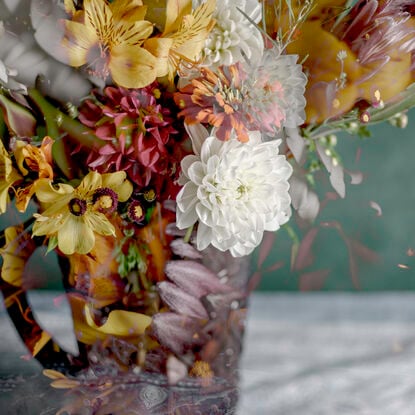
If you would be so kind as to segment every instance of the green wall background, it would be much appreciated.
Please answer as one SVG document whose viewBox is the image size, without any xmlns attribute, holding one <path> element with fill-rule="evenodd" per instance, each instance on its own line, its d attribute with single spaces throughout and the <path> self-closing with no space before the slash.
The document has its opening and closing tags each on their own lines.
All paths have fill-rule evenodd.
<svg viewBox="0 0 415 415">
<path fill-rule="evenodd" d="M 364 175 L 364 181 L 359 185 L 347 184 L 346 199 L 331 202 L 317 221 L 336 220 L 342 223 L 345 234 L 358 240 L 376 254 L 371 254 L 371 261 L 357 260 L 358 271 L 354 281 L 350 274 L 350 266 L 346 245 L 334 229 L 320 229 L 313 251 L 316 262 L 301 272 L 290 270 L 290 239 L 284 230 L 279 230 L 271 253 L 261 269 L 262 278 L 258 288 L 262 290 L 287 290 L 310 289 L 333 290 L 415 290 L 415 257 L 410 249 L 415 249 L 415 110 L 408 113 L 409 123 L 406 129 L 399 129 L 387 123 L 371 126 L 372 137 L 363 140 L 346 134 L 338 136 L 338 149 L 345 167 L 350 170 L 360 170 Z M 300 275 L 319 270 L 327 270 L 328 274 L 325 278 Z M 280 269 L 268 272 L 263 270 L 277 261 L 281 261 L 285 264 Z M 376 210 L 370 206 L 370 201 L 378 202 L 382 210 L 382 215 L 378 216 Z M 319 186 L 319 192 L 331 190 L 324 176 L 323 184 Z M 258 260 L 259 252 L 255 252 L 254 267 Z M 360 160 L 356 162 L 356 153 L 360 151 Z"/>
</svg>

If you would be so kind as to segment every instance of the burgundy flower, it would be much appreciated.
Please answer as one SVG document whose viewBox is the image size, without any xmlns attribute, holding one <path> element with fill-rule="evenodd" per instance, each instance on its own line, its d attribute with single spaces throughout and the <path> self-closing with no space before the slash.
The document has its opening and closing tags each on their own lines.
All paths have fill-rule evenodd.
<svg viewBox="0 0 415 415">
<path fill-rule="evenodd" d="M 177 179 L 180 161 L 183 156 L 181 144 L 186 134 L 180 134 L 175 124 L 175 118 L 169 107 L 168 92 L 161 92 L 158 83 L 154 83 L 142 89 L 126 89 L 118 87 L 107 87 L 102 94 L 94 91 L 94 98 L 85 101 L 80 110 L 79 118 L 83 124 L 93 129 L 97 137 L 107 143 L 99 149 L 90 154 L 87 160 L 89 167 L 101 173 L 125 170 L 132 181 L 140 188 L 152 185 L 158 194 L 168 188 L 165 198 L 172 197 L 175 190 L 173 183 Z"/>
</svg>

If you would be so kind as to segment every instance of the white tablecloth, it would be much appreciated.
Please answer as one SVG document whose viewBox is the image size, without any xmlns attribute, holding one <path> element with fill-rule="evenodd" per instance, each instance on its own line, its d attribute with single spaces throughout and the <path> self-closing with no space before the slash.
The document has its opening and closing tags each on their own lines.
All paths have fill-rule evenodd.
<svg viewBox="0 0 415 415">
<path fill-rule="evenodd" d="M 241 369 L 241 396 L 237 415 L 415 415 L 415 294 L 256 294 L 252 297 Z M 38 371 L 35 362 L 28 363 L 20 358 L 25 352 L 3 310 L 0 314 L 1 345 L 0 375 L 25 373 L 30 377 L 30 368 Z M 55 335 L 66 338 L 70 328 L 66 308 L 61 308 L 60 312 L 51 312 L 53 296 L 35 294 L 32 298 L 40 318 Z M 4 393 L 8 394 L 4 379 L 0 388 L 0 407 L 5 401 Z M 16 415 L 2 407 L 0 413 Z M 66 347 L 71 347 L 70 341 L 66 340 Z M 29 408 L 26 415 L 32 415 Z"/>
</svg>

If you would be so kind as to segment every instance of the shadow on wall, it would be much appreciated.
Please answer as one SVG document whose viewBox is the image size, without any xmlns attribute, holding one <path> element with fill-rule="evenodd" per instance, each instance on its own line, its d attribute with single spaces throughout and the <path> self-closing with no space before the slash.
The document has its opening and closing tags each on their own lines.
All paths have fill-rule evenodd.
<svg viewBox="0 0 415 415">
<path fill-rule="evenodd" d="M 316 222 L 317 236 L 312 250 L 314 258 L 313 263 L 300 271 L 290 271 L 290 239 L 284 230 L 278 231 L 271 253 L 262 267 L 263 270 L 277 263 L 282 267 L 272 271 L 263 271 L 259 290 L 299 290 L 415 290 L 415 110 L 409 113 L 409 123 L 406 129 L 399 129 L 386 123 L 371 127 L 372 136 L 366 140 L 344 134 L 338 136 L 338 151 L 347 170 L 363 172 L 364 180 L 360 185 L 347 184 L 346 199 L 330 202 Z M 327 221 L 338 221 L 342 226 L 347 243 L 335 228 L 322 228 L 321 223 Z M 318 189 L 322 195 L 331 190 L 325 175 Z M 254 268 L 258 261 L 258 250 L 254 258 Z M 348 249 L 355 253 L 350 260 Z"/>
</svg>

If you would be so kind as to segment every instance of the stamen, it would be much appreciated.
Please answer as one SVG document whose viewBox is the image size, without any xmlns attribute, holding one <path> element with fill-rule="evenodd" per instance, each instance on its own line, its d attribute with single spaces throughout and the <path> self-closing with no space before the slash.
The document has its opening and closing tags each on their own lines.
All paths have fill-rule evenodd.
<svg viewBox="0 0 415 415">
<path fill-rule="evenodd" d="M 142 223 L 145 217 L 145 212 L 140 202 L 136 200 L 133 200 L 130 204 L 128 208 L 128 212 L 127 213 L 130 220 L 136 223 Z"/>
<path fill-rule="evenodd" d="M 87 209 L 87 204 L 85 200 L 77 198 L 72 198 L 74 199 L 71 199 L 68 205 L 71 214 L 75 216 L 80 216 L 84 215 Z"/>
<path fill-rule="evenodd" d="M 118 202 L 118 197 L 117 193 L 113 190 L 109 188 L 105 187 L 106 188 L 100 188 L 96 190 L 93 196 L 93 203 L 96 209 L 103 213 L 112 213 L 117 210 Z"/>
</svg>

